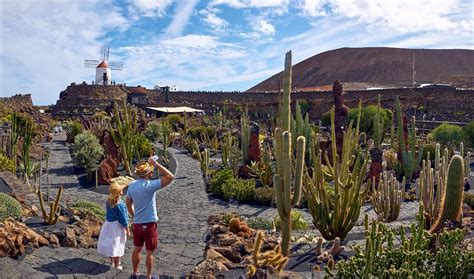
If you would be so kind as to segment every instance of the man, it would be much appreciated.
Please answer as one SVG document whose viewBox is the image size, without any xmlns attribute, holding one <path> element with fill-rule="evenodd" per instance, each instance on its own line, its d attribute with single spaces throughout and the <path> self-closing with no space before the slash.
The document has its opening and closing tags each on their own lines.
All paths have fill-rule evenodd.
<svg viewBox="0 0 474 279">
<path fill-rule="evenodd" d="M 155 193 L 156 191 L 169 185 L 175 176 L 167 169 L 161 165 L 153 158 L 149 158 L 147 162 L 138 163 L 135 172 L 139 179 L 129 184 L 127 192 L 126 204 L 130 215 L 134 217 L 133 232 L 133 240 L 135 248 L 132 254 L 132 259 L 133 271 L 132 278 L 138 278 L 138 268 L 140 261 L 140 254 L 145 243 L 146 249 L 147 278 L 152 278 L 153 256 L 153 252 L 157 249 L 158 240 L 157 223 L 158 219 L 157 215 Z M 160 179 L 151 180 L 155 166 L 162 175 Z"/>
</svg>

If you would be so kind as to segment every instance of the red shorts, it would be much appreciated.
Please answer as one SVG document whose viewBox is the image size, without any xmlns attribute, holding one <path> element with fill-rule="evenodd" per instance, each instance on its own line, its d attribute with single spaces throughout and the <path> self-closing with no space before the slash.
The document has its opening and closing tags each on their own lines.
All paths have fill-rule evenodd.
<svg viewBox="0 0 474 279">
<path fill-rule="evenodd" d="M 156 221 L 151 223 L 139 224 L 133 224 L 133 242 L 136 247 L 141 247 L 145 244 L 147 251 L 153 251 L 157 249 L 158 243 L 158 236 L 157 225 Z"/>
</svg>

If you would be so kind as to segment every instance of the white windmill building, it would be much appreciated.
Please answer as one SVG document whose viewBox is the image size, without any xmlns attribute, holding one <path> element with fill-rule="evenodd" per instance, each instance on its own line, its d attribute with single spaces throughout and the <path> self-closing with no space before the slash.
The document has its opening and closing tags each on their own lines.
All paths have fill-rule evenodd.
<svg viewBox="0 0 474 279">
<path fill-rule="evenodd" d="M 99 85 L 110 85 L 112 81 L 111 70 L 119 70 L 119 71 L 123 70 L 123 62 L 109 61 L 109 46 L 102 46 L 100 52 L 100 60 L 84 60 L 84 68 L 96 68 L 96 72 L 95 83 Z"/>
</svg>

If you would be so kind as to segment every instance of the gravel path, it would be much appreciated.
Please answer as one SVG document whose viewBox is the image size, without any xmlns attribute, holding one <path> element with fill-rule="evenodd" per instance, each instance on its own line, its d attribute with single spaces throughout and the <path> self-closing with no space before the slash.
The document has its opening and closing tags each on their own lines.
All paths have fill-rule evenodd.
<svg viewBox="0 0 474 279">
<path fill-rule="evenodd" d="M 176 179 L 170 186 L 157 192 L 157 206 L 159 218 L 159 247 L 155 259 L 154 272 L 164 278 L 185 276 L 202 260 L 206 243 L 208 227 L 206 222 L 209 215 L 224 212 L 236 212 L 247 217 L 262 217 L 272 219 L 276 213 L 275 208 L 230 203 L 214 198 L 206 193 L 198 161 L 192 159 L 184 153 L 174 148 L 169 148 L 170 153 L 177 161 Z M 9 258 L 0 258 L 0 270 L 4 273 L 0 277 L 13 278 L 128 278 L 131 270 L 131 256 L 132 242 L 128 240 L 125 256 L 122 260 L 124 271 L 109 270 L 108 260 L 98 255 L 94 249 L 51 248 L 44 247 L 25 257 L 24 261 L 18 262 Z M 71 202 L 80 199 L 87 199 L 103 205 L 106 196 L 80 187 L 72 165 L 71 158 L 65 143 L 65 134 L 54 135 L 50 165 L 50 179 L 54 193 L 60 185 L 65 185 L 63 197 Z M 396 227 L 402 224 L 407 224 L 414 220 L 414 216 L 417 211 L 418 203 L 403 203 L 400 218 L 389 225 Z M 356 226 L 348 237 L 347 246 L 364 241 L 363 226 Z M 295 245 L 293 252 L 293 256 L 295 260 L 313 248 L 310 244 Z M 375 218 L 374 212 L 369 207 L 363 206 L 360 221 L 361 222 L 366 211 L 371 218 Z M 318 234 L 312 225 L 310 215 L 303 211 L 304 218 L 311 224 L 310 234 Z M 142 258 L 141 270 L 145 271 L 144 263 Z M 311 274 L 308 272 L 304 274 L 310 278 Z"/>
</svg>

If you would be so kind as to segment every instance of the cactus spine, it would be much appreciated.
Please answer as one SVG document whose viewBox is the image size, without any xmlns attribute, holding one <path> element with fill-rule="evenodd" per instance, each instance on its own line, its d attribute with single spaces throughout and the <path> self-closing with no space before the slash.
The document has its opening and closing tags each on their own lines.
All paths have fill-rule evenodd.
<svg viewBox="0 0 474 279">
<path fill-rule="evenodd" d="M 312 178 L 307 173 L 305 176 L 304 193 L 308 203 L 308 207 L 313 219 L 313 223 L 325 239 L 331 240 L 337 237 L 344 238 L 356 223 L 360 214 L 360 209 L 365 200 L 368 188 L 363 185 L 368 159 L 368 152 L 362 153 L 358 144 L 359 135 L 360 109 L 357 127 L 353 128 L 351 123 L 344 135 L 341 157 L 336 153 L 336 140 L 334 126 L 334 107 L 331 111 L 331 132 L 333 157 L 331 162 L 326 151 L 324 154 L 320 151 L 315 161 Z M 335 196 L 334 200 L 330 199 L 326 189 L 327 182 L 325 181 L 322 162 L 322 157 L 324 157 L 326 165 L 334 183 Z M 358 106 L 361 107 L 361 101 Z"/>
<path fill-rule="evenodd" d="M 454 155 L 450 162 L 447 176 L 446 187 L 445 191 L 442 197 L 441 204 L 441 209 L 439 215 L 437 219 L 431 228 L 431 232 L 436 232 L 443 226 L 444 222 L 453 220 L 460 221 L 462 212 L 463 191 L 464 169 L 464 162 L 463 158 L 459 155 Z"/>
<path fill-rule="evenodd" d="M 54 225 L 57 221 L 59 217 L 60 213 L 60 211 L 59 204 L 63 189 L 63 186 L 61 186 L 58 191 L 55 202 L 51 202 L 50 205 L 50 211 L 49 215 L 47 214 L 46 209 L 44 203 L 43 196 L 42 192 L 38 190 L 38 198 L 39 196 L 40 205 L 42 213 L 45 223 L 49 225 Z"/>
<path fill-rule="evenodd" d="M 401 200 L 403 196 L 402 192 L 400 189 L 399 184 L 395 176 L 391 173 L 383 172 L 382 176 L 380 180 L 378 190 L 375 186 L 375 177 L 373 177 L 372 189 L 373 193 L 372 197 L 372 201 L 374 209 L 379 218 L 380 221 L 386 222 L 390 222 L 394 221 L 398 218 L 400 211 Z M 402 185 L 404 185 L 405 179 L 403 179 Z"/>
<path fill-rule="evenodd" d="M 119 146 L 123 161 L 124 167 L 127 173 L 127 175 L 132 176 L 131 166 L 132 162 L 133 154 L 133 137 L 136 133 L 137 127 L 137 114 L 135 110 L 127 106 L 125 99 L 123 101 L 123 108 L 120 113 L 118 106 L 116 102 L 114 102 L 114 111 L 112 119 L 115 129 L 113 127 L 111 122 L 109 122 L 109 131 L 116 144 L 120 145 Z"/>
</svg>

